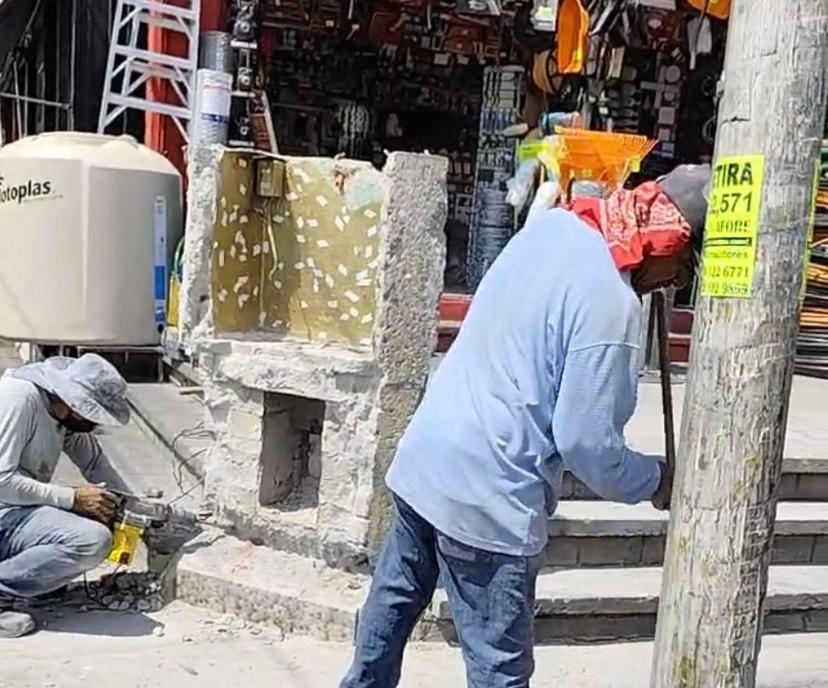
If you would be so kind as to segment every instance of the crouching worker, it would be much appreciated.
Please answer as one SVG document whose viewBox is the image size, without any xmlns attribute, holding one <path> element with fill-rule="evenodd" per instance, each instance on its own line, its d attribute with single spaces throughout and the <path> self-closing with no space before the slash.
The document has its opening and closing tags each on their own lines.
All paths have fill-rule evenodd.
<svg viewBox="0 0 828 688">
<path fill-rule="evenodd" d="M 527 688 L 533 671 L 533 615 L 536 577 L 547 538 L 547 514 L 553 510 L 564 467 L 606 499 L 630 503 L 651 500 L 658 509 L 670 506 L 672 472 L 654 457 L 643 456 L 625 445 L 623 431 L 636 403 L 638 343 L 642 313 L 639 296 L 654 289 L 686 283 L 694 271 L 694 243 L 701 231 L 707 209 L 703 191 L 710 174 L 709 167 L 680 167 L 659 182 L 648 182 L 632 190 L 617 190 L 607 199 L 578 199 L 567 209 L 543 210 L 534 215 L 506 247 L 482 280 L 457 338 L 433 378 L 398 447 L 386 479 L 398 511 L 378 559 L 370 593 L 359 617 L 355 657 L 342 688 L 391 688 L 398 684 L 404 647 L 416 621 L 429 602 L 439 579 L 445 590 L 465 660 L 468 685 L 473 688 Z"/>
<path fill-rule="evenodd" d="M 50 483 L 61 453 L 65 452 L 90 483 L 114 483 L 111 468 L 92 432 L 100 425 L 125 425 L 130 418 L 126 397 L 127 385 L 113 366 L 97 355 L 87 354 L 78 359 L 55 358 L 8 371 L 0 380 L 0 595 L 30 598 L 53 592 L 102 562 L 110 550 L 112 535 L 109 526 L 117 505 L 117 497 L 102 487 L 93 485 L 71 488 Z M 29 615 L 0 609 L 0 637 L 18 637 L 34 630 L 35 624 Z"/>
</svg>

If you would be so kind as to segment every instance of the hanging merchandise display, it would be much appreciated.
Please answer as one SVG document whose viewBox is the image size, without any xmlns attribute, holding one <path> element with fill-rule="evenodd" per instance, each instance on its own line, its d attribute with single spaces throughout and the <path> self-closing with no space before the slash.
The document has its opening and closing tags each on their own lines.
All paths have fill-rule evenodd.
<svg viewBox="0 0 828 688">
<path fill-rule="evenodd" d="M 470 236 L 467 268 L 470 286 L 475 288 L 515 231 L 515 212 L 508 199 L 507 180 L 513 175 L 515 162 L 515 142 L 503 135 L 503 130 L 519 121 L 523 96 L 525 77 L 524 70 L 519 67 L 489 67 L 484 71 L 483 94 L 483 105 L 481 109 L 474 192 L 474 207 Z"/>
<path fill-rule="evenodd" d="M 258 147 L 253 125 L 254 95 L 263 84 L 283 155 L 348 156 L 384 165 L 387 150 L 427 151 L 448 158 L 446 243 L 452 247 L 452 284 L 460 283 L 463 266 L 472 289 L 522 222 L 539 188 L 546 199 L 606 193 L 613 186 L 656 178 L 683 162 L 697 162 L 710 155 L 715 124 L 717 75 L 720 71 L 726 25 L 675 0 L 350 0 L 233 0 L 236 53 L 233 129 Z M 628 146 L 620 152 L 612 147 L 621 140 Z M 518 145 L 524 164 L 516 170 Z M 469 237 L 465 252 L 457 248 Z M 253 36 L 247 45 L 241 35 Z"/>
<path fill-rule="evenodd" d="M 364 149 L 367 144 L 371 131 L 371 119 L 369 111 L 365 106 L 352 102 L 345 101 L 336 108 L 335 120 L 338 128 L 338 150 L 350 157 L 362 157 L 365 153 Z"/>
<path fill-rule="evenodd" d="M 546 94 L 556 94 L 559 88 L 559 81 L 557 85 L 553 80 L 555 77 L 555 70 L 554 53 L 550 48 L 534 55 L 531 76 L 534 85 Z"/>
<path fill-rule="evenodd" d="M 828 378 L 828 138 L 823 143 L 817 173 L 815 206 L 813 217 L 813 230 L 809 263 L 806 269 L 806 280 L 795 362 L 797 373 L 824 378 Z"/>
<path fill-rule="evenodd" d="M 534 0 L 531 16 L 531 23 L 535 30 L 541 32 L 555 32 L 557 25 L 557 19 L 559 7 L 559 0 Z"/>
<path fill-rule="evenodd" d="M 722 20 L 729 18 L 731 6 L 731 0 L 687 0 L 688 4 L 701 12 Z"/>
<path fill-rule="evenodd" d="M 557 126 L 554 134 L 539 141 L 528 141 L 521 145 L 519 156 L 521 161 L 535 159 L 539 160 L 549 173 L 560 185 L 564 198 L 601 195 L 623 185 L 632 173 L 640 170 L 641 163 L 657 143 L 642 136 L 563 127 Z M 568 114 L 556 113 L 564 122 Z"/>
<path fill-rule="evenodd" d="M 596 0 L 590 4 L 591 22 L 591 28 L 590 33 L 593 35 L 601 35 L 605 34 L 611 30 L 621 15 L 622 11 L 628 4 L 628 0 Z"/>
<path fill-rule="evenodd" d="M 458 0 L 458 12 L 461 14 L 477 14 L 493 16 L 501 16 L 502 10 L 499 0 Z"/>
<path fill-rule="evenodd" d="M 234 57 L 231 44 L 232 38 L 230 33 L 218 31 L 208 31 L 201 34 L 199 42 L 199 67 L 228 73 L 232 73 L 234 68 Z"/>
<path fill-rule="evenodd" d="M 557 37 L 557 63 L 558 71 L 562 74 L 579 74 L 583 72 L 586 64 L 590 17 L 580 0 L 561 0 L 558 18 Z"/>
<path fill-rule="evenodd" d="M 233 9 L 234 14 L 232 32 L 234 40 L 249 43 L 255 41 L 258 31 L 258 0 L 234 0 Z"/>
<path fill-rule="evenodd" d="M 233 147 L 252 148 L 276 153 L 278 149 L 269 101 L 265 92 L 261 86 L 263 79 L 260 71 L 259 58 L 261 26 L 261 9 L 260 0 L 233 0 L 231 7 L 231 24 L 232 38 L 230 44 L 233 53 L 234 73 L 234 89 L 232 97 L 229 145 Z"/>
</svg>

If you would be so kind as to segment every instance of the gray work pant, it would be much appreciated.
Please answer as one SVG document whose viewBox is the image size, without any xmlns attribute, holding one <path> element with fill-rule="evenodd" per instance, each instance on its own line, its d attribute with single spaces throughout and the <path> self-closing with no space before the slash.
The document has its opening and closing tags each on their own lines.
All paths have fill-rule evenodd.
<svg viewBox="0 0 828 688">
<path fill-rule="evenodd" d="M 33 597 L 57 590 L 81 574 L 99 565 L 106 557 L 111 547 L 112 535 L 109 529 L 99 522 L 50 506 L 12 507 L 0 509 L 0 593 L 22 597 Z"/>
</svg>

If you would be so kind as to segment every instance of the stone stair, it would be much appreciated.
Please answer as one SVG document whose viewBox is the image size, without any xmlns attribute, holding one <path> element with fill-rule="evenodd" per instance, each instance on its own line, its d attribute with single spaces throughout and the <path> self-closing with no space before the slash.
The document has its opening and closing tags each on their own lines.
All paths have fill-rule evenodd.
<svg viewBox="0 0 828 688">
<path fill-rule="evenodd" d="M 544 566 L 536 584 L 536 643 L 577 643 L 648 639 L 654 636 L 668 523 L 668 516 L 646 504 L 626 505 L 582 499 L 562 501 L 554 518 L 549 521 L 549 542 L 544 553 Z M 766 602 L 765 633 L 828 632 L 828 498 L 822 501 L 781 501 L 778 508 L 769 587 Z M 448 602 L 440 590 L 430 610 L 432 625 L 449 641 L 455 640 Z M 815 480 L 828 478 L 828 462 L 821 462 L 823 471 L 804 474 Z"/>
<path fill-rule="evenodd" d="M 547 570 L 540 574 L 536 589 L 536 609 L 535 642 L 540 643 L 602 642 L 653 638 L 661 583 L 661 568 L 643 567 L 632 569 L 581 569 Z M 776 566 L 771 568 L 765 618 L 765 633 L 828 631 L 828 566 Z M 449 641 L 454 639 L 448 604 L 444 594 L 438 593 L 431 609 L 437 623 Z"/>
<path fill-rule="evenodd" d="M 654 632 L 668 517 L 646 504 L 628 506 L 600 501 L 573 476 L 568 474 L 558 512 L 549 522 L 550 539 L 537 587 L 536 634 L 538 643 L 598 642 L 652 637 Z M 185 601 L 260 622 L 274 623 L 289 632 L 342 641 L 351 639 L 357 613 L 370 581 L 364 574 L 333 569 L 298 552 L 281 551 L 237 539 L 230 533 L 207 528 L 200 538 L 186 546 L 177 564 L 177 597 Z M 820 400 L 828 389 L 828 383 L 797 378 L 792 398 L 783 476 L 766 611 L 766 633 L 828 631 L 828 427 L 823 421 Z M 192 469 L 203 456 L 205 437 L 182 432 L 199 426 L 198 402 L 191 396 L 153 385 L 135 389 L 131 399 L 145 431 L 152 433 L 155 446 L 167 445 L 164 462 L 185 460 Z M 628 440 L 638 451 L 660 454 L 662 445 L 659 385 L 643 383 L 639 392 L 639 407 L 628 429 Z M 453 641 L 455 636 L 445 595 L 439 591 L 414 634 L 417 640 Z M 675 385 L 677 414 L 681 407 L 682 384 Z M 161 474 L 162 464 L 150 474 Z"/>
<path fill-rule="evenodd" d="M 549 544 L 545 553 L 546 566 L 563 567 L 620 567 L 657 566 L 662 564 L 668 527 L 668 515 L 654 509 L 648 502 L 632 506 L 605 502 L 563 501 L 554 518 L 549 521 Z M 777 564 L 828 564 L 828 502 L 780 502 L 778 507 L 772 563 Z"/>
<path fill-rule="evenodd" d="M 549 525 L 550 541 L 544 553 L 545 568 L 537 581 L 536 636 L 538 642 L 601 642 L 609 640 L 651 638 L 654 631 L 669 516 L 654 509 L 647 503 L 632 506 L 603 502 L 571 474 L 566 474 L 560 505 Z M 822 419 L 822 400 L 828 391 L 828 383 L 797 377 L 792 394 L 766 609 L 765 633 L 820 631 L 828 630 L 828 426 Z M 627 441 L 640 452 L 655 454 L 663 453 L 662 418 L 658 384 L 641 384 L 637 412 L 627 428 Z M 438 598 L 432 611 L 440 627 L 450 629 L 447 601 Z M 683 384 L 674 386 L 676 414 L 682 410 Z"/>
</svg>

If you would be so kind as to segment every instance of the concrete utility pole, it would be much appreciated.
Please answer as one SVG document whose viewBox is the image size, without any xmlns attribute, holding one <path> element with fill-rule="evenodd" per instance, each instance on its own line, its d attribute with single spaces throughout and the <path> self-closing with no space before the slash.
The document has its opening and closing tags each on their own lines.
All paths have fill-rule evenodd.
<svg viewBox="0 0 828 688">
<path fill-rule="evenodd" d="M 734 0 L 731 13 L 716 149 L 716 166 L 706 238 L 701 298 L 697 306 L 659 614 L 651 688 L 741 688 L 754 686 L 762 625 L 761 610 L 765 598 L 797 333 L 806 242 L 814 187 L 814 170 L 825 118 L 828 69 L 828 0 Z"/>
</svg>

